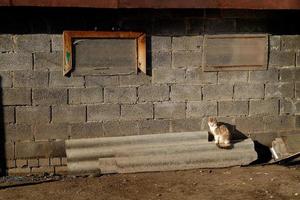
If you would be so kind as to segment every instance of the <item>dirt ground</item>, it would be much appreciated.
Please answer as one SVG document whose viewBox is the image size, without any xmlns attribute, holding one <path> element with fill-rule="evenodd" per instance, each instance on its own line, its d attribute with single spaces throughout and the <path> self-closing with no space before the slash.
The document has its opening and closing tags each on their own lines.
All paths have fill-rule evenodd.
<svg viewBox="0 0 300 200">
<path fill-rule="evenodd" d="M 254 199 L 261 199 L 300 200 L 300 166 L 291 167 L 273 166 L 258 166 L 256 167 L 238 167 L 223 169 L 203 169 L 183 171 L 147 173 L 106 175 L 99 177 L 79 177 L 63 176 L 57 181 L 25 186 L 0 189 L 0 200 L 14 200 L 18 199 L 27 200 L 54 200 L 58 199 L 65 200 L 90 200 L 94 199 L 105 200 L 174 200 L 183 200 L 222 199 L 234 200 L 239 199 L 247 200 Z"/>
</svg>

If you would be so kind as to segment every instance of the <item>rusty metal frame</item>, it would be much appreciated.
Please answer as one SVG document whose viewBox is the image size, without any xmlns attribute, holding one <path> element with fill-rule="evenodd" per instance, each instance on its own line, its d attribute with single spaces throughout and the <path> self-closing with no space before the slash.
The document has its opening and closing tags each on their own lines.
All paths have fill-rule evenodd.
<svg viewBox="0 0 300 200">
<path fill-rule="evenodd" d="M 73 60 L 72 48 L 73 44 L 72 43 L 73 39 L 87 38 L 110 39 L 135 39 L 137 42 L 137 68 L 136 72 L 138 72 L 138 69 L 143 72 L 146 73 L 146 37 L 145 33 L 139 32 L 129 32 L 117 31 L 113 32 L 107 31 L 64 31 L 63 34 L 63 75 L 66 75 L 72 71 L 73 65 L 72 58 Z"/>
</svg>

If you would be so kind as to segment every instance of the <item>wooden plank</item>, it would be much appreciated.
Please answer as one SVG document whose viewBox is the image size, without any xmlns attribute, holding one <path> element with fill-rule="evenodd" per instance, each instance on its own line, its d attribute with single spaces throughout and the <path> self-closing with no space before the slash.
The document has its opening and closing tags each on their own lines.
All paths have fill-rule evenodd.
<svg viewBox="0 0 300 200">
<path fill-rule="evenodd" d="M 180 9 L 189 8 L 208 8 L 231 9 L 300 9 L 300 2 L 297 0 L 283 0 L 279 1 L 269 0 L 215 0 L 184 0 L 186 1 L 178 0 L 171 0 L 173 1 L 167 0 L 119 0 L 119 8 L 182 8 Z"/>
<path fill-rule="evenodd" d="M 146 35 L 144 34 L 142 35 L 137 39 L 138 45 L 137 44 L 138 50 L 138 67 L 140 71 L 146 74 Z"/>
<path fill-rule="evenodd" d="M 0 6 L 10 6 L 10 0 L 0 0 Z"/>
<path fill-rule="evenodd" d="M 63 35 L 63 75 L 65 75 L 69 73 L 72 69 L 72 40 L 68 32 L 64 32 Z"/>
<path fill-rule="evenodd" d="M 266 69 L 267 65 L 268 39 L 266 34 L 262 34 L 244 35 L 236 34 L 238 35 L 211 35 L 205 36 L 204 40 L 203 61 L 203 71 L 213 71 L 236 70 L 253 70 L 255 69 L 262 70 Z"/>
<path fill-rule="evenodd" d="M 84 0 L 86 1 L 78 0 L 42 0 L 0 0 L 0 6 L 25 6 L 48 7 L 77 7 L 100 8 L 158 8 L 162 9 L 167 8 L 183 9 L 190 8 L 207 8 L 230 9 L 294 9 L 300 9 L 300 4 L 299 0 L 282 0 L 278 1 L 270 0 L 211 0 L 184 0 L 186 1 L 178 0 L 117 0 Z"/>
<path fill-rule="evenodd" d="M 85 1 L 79 0 L 10 0 L 11 6 L 27 6 L 46 7 L 76 7 L 105 8 L 117 8 L 118 6 L 118 0 L 83 0 Z"/>
</svg>

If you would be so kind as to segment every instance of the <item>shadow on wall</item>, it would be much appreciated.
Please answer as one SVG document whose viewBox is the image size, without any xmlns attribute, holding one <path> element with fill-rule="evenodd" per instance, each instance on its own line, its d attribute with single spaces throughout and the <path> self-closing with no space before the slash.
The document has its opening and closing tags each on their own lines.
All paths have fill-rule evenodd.
<svg viewBox="0 0 300 200">
<path fill-rule="evenodd" d="M 5 144 L 6 140 L 5 135 L 4 116 L 3 109 L 2 98 L 3 100 L 2 85 L 2 78 L 0 75 L 0 94 L 1 92 L 0 99 L 0 176 L 4 176 L 7 175 L 6 168 L 7 165 L 6 160 L 6 155 Z"/>
</svg>

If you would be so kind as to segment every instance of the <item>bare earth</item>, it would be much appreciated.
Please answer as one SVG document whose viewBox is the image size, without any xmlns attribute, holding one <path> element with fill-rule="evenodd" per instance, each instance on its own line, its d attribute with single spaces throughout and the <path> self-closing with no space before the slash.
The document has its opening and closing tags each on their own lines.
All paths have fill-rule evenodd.
<svg viewBox="0 0 300 200">
<path fill-rule="evenodd" d="M 64 177 L 58 181 L 33 185 L 0 189 L 0 200 L 14 200 L 18 199 L 27 200 L 53 200 L 57 199 L 68 200 L 79 200 L 83 199 L 88 200 L 96 199 L 107 200 L 129 200 L 149 200 L 153 199 L 158 200 L 183 200 L 222 199 L 234 200 L 239 199 L 261 199 L 300 200 L 300 167 L 264 166 L 256 167 L 238 167 L 223 169 L 209 169 L 167 172 L 129 174 L 123 174 L 107 175 L 99 177 L 81 178 Z"/>
</svg>

